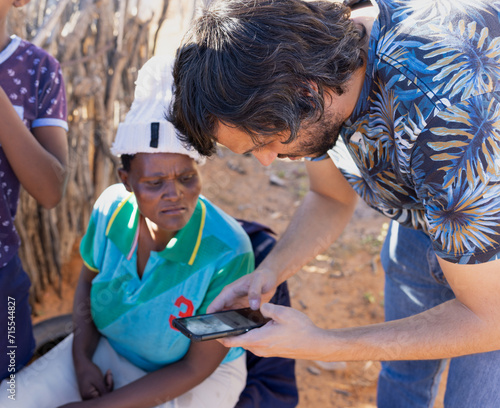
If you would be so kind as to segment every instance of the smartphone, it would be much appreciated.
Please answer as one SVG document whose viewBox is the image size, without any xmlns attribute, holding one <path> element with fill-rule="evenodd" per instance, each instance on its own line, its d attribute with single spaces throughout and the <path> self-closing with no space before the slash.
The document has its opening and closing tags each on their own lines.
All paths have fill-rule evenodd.
<svg viewBox="0 0 500 408">
<path fill-rule="evenodd" d="M 252 329 L 260 327 L 267 323 L 270 319 L 263 316 L 260 311 L 256 311 L 249 308 L 229 310 L 207 314 L 173 319 L 173 326 L 193 341 L 201 341 L 237 335 L 245 333 Z"/>
</svg>

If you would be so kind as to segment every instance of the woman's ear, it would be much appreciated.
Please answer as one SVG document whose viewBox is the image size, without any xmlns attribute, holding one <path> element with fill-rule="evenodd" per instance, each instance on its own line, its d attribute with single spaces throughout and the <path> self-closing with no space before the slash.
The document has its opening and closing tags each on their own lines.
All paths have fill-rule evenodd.
<svg viewBox="0 0 500 408">
<path fill-rule="evenodd" d="M 118 174 L 120 178 L 121 181 L 125 187 L 127 191 L 132 192 L 132 190 L 128 181 L 128 176 L 129 176 L 128 172 L 124 169 L 123 168 L 119 168 L 118 170 Z"/>
</svg>

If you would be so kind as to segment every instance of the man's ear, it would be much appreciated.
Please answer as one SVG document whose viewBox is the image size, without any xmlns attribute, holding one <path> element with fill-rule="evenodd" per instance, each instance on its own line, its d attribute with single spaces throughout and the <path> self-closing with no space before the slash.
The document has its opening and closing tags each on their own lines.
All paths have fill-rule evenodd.
<svg viewBox="0 0 500 408">
<path fill-rule="evenodd" d="M 309 81 L 304 82 L 302 87 L 300 91 L 301 91 L 302 96 L 305 96 L 306 98 L 310 98 L 314 99 L 319 96 L 318 91 L 319 93 L 319 87 L 317 83 L 313 81 L 307 80 Z"/>
<path fill-rule="evenodd" d="M 307 81 L 311 89 L 315 91 L 317 93 L 319 90 L 318 84 L 315 82 L 310 80 L 308 81 Z"/>
<path fill-rule="evenodd" d="M 30 0 L 14 0 L 13 5 L 14 7 L 19 8 L 20 8 L 29 3 Z"/>
<path fill-rule="evenodd" d="M 118 170 L 118 174 L 120 178 L 121 181 L 125 187 L 127 191 L 132 192 L 132 190 L 128 181 L 128 176 L 129 176 L 128 172 L 124 169 L 123 168 L 119 168 Z"/>
</svg>

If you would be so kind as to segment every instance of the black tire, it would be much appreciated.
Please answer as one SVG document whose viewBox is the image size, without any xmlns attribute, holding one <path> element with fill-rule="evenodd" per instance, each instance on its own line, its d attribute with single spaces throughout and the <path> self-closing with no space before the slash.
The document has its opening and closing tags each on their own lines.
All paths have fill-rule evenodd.
<svg viewBox="0 0 500 408">
<path fill-rule="evenodd" d="M 40 322 L 34 325 L 33 329 L 36 345 L 35 347 L 34 358 L 37 358 L 43 355 L 49 351 L 73 331 L 72 314 L 65 314 L 63 315 L 57 316 Z"/>
</svg>

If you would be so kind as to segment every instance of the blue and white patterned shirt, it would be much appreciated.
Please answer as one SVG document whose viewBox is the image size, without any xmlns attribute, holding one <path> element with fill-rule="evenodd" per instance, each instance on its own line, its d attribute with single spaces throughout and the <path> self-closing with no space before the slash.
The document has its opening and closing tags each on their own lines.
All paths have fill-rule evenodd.
<svg viewBox="0 0 500 408">
<path fill-rule="evenodd" d="M 468 264 L 486 262 L 500 258 L 500 3 L 489 0 L 376 0 L 380 12 L 371 34 L 366 77 L 361 97 L 354 112 L 341 131 L 341 140 L 328 154 L 358 193 L 369 205 L 406 226 L 424 230 L 431 237 L 436 254 L 453 263 Z"/>
</svg>

